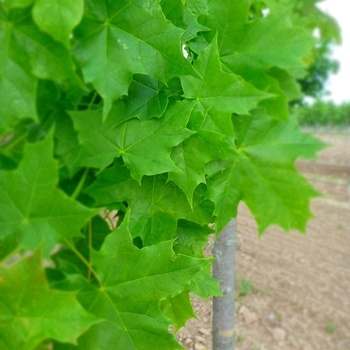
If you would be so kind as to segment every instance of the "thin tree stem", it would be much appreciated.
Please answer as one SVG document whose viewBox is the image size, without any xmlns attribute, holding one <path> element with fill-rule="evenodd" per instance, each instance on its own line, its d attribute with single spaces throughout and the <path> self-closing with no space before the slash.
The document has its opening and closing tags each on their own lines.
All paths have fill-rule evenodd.
<svg viewBox="0 0 350 350">
<path fill-rule="evenodd" d="M 216 259 L 213 264 L 213 277 L 221 280 L 220 287 L 224 297 L 214 297 L 213 302 L 213 350 L 234 350 L 234 317 L 235 307 L 234 303 L 235 293 L 234 280 L 236 240 L 236 220 L 231 220 L 219 235 L 214 245 L 213 254 Z"/>
</svg>

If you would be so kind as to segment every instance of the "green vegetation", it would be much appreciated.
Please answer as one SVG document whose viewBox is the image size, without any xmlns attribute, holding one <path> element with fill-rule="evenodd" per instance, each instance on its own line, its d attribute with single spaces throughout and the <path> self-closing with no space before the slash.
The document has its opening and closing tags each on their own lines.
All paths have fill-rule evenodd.
<svg viewBox="0 0 350 350">
<path fill-rule="evenodd" d="M 253 288 L 253 284 L 251 280 L 240 279 L 236 278 L 235 281 L 236 288 L 238 291 L 238 295 L 239 297 L 243 297 L 249 295 L 254 287 Z"/>
<path fill-rule="evenodd" d="M 244 335 L 240 334 L 239 334 L 237 338 L 237 342 L 239 342 L 240 343 L 245 341 L 245 339 Z"/>
<path fill-rule="evenodd" d="M 350 102 L 338 105 L 331 101 L 323 102 L 325 101 L 318 101 L 311 105 L 304 105 L 292 108 L 292 112 L 296 117 L 301 125 L 306 126 L 334 126 L 341 127 L 345 128 L 350 126 Z"/>
<path fill-rule="evenodd" d="M 336 332 L 336 327 L 335 327 L 333 319 L 327 319 L 327 323 L 326 330 L 328 334 L 332 334 Z"/>
<path fill-rule="evenodd" d="M 296 120 L 289 117 L 289 103 L 301 96 L 298 81 L 307 75 L 307 69 L 315 59 L 313 31 L 316 27 L 325 32 L 327 20 L 315 7 L 316 0 L 261 1 L 255 0 L 136 0 L 112 1 L 90 0 L 5 0 L 0 2 L 0 293 L 0 348 L 10 350 L 32 350 L 43 344 L 54 350 L 118 349 L 169 350 L 182 348 L 168 328 L 176 331 L 194 316 L 189 293 L 205 298 L 221 295 L 219 282 L 210 276 L 211 259 L 204 258 L 203 249 L 212 233 L 218 234 L 237 213 L 239 202 L 244 201 L 255 217 L 260 235 L 271 225 L 278 225 L 287 231 L 294 229 L 305 232 L 307 221 L 313 217 L 308 204 L 318 193 L 293 166 L 298 157 L 314 158 L 324 144 L 300 130 Z M 241 293 L 250 293 L 253 284 L 246 280 Z"/>
</svg>

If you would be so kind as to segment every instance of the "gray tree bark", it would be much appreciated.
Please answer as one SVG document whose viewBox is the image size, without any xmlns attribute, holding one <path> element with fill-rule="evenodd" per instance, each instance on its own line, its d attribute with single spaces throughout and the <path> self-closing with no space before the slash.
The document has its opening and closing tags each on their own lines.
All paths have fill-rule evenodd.
<svg viewBox="0 0 350 350">
<path fill-rule="evenodd" d="M 213 302 L 213 350 L 234 350 L 234 314 L 235 310 L 234 305 L 235 297 L 234 278 L 236 242 L 236 220 L 231 220 L 222 232 L 220 232 L 213 249 L 213 254 L 216 259 L 213 264 L 213 276 L 221 281 L 220 288 L 224 296 L 222 297 L 214 297 Z"/>
</svg>

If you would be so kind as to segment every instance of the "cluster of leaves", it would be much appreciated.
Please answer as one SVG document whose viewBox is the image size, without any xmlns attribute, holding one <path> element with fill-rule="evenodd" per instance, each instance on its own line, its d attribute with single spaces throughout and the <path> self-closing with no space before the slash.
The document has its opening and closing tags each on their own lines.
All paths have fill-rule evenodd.
<svg viewBox="0 0 350 350">
<path fill-rule="evenodd" d="M 315 40 L 315 44 L 309 55 L 303 59 L 309 64 L 296 74 L 297 80 L 300 85 L 303 96 L 297 97 L 289 102 L 292 106 L 303 104 L 303 97 L 321 98 L 326 93 L 325 88 L 326 83 L 330 75 L 336 73 L 339 68 L 339 63 L 331 57 L 332 48 L 341 43 L 341 31 L 339 26 L 335 19 L 327 13 L 322 12 L 317 6 L 318 0 L 275 1 L 263 0 L 265 1 L 254 0 L 251 9 L 251 16 L 258 17 L 263 17 L 265 12 L 270 10 L 270 8 L 274 9 L 289 6 L 292 12 L 292 17 L 295 24 L 309 29 L 313 34 Z"/>
<path fill-rule="evenodd" d="M 218 232 L 236 215 L 239 202 L 244 201 L 256 219 L 261 234 L 270 224 L 303 231 L 310 216 L 309 202 L 317 193 L 294 168 L 296 157 L 313 157 L 323 147 L 321 143 L 299 131 L 297 122 L 288 116 L 288 102 L 301 95 L 296 80 L 314 44 L 310 29 L 301 22 L 292 10 L 293 1 L 265 0 L 269 15 L 253 16 L 260 1 L 246 0 L 135 0 L 113 1 L 87 0 L 5 0 L 0 3 L 0 259 L 0 349 L 177 349 L 182 348 L 168 329 L 173 324 L 175 332 L 194 316 L 189 297 L 190 292 L 205 298 L 220 294 L 218 282 L 210 276 L 211 259 L 206 259 L 202 251 L 211 233 Z"/>
<path fill-rule="evenodd" d="M 348 127 L 350 124 L 350 102 L 344 102 L 338 105 L 331 101 L 325 101 L 319 100 L 311 105 L 306 104 L 296 107 L 291 110 L 292 114 L 295 115 L 301 125 L 306 126 L 314 126 L 318 125 L 327 126 L 335 126 Z"/>
</svg>

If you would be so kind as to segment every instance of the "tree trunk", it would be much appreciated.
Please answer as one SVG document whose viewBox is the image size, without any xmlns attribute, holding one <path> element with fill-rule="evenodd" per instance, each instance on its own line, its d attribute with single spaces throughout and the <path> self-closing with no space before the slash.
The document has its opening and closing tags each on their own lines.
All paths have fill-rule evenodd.
<svg viewBox="0 0 350 350">
<path fill-rule="evenodd" d="M 223 297 L 214 297 L 213 304 L 213 350 L 234 350 L 234 301 L 235 297 L 234 278 L 235 257 L 236 245 L 236 220 L 231 220 L 225 228 L 219 235 L 215 243 L 213 250 L 213 254 L 216 259 L 213 264 L 213 276 L 221 281 L 220 288 L 224 295 Z"/>
</svg>

